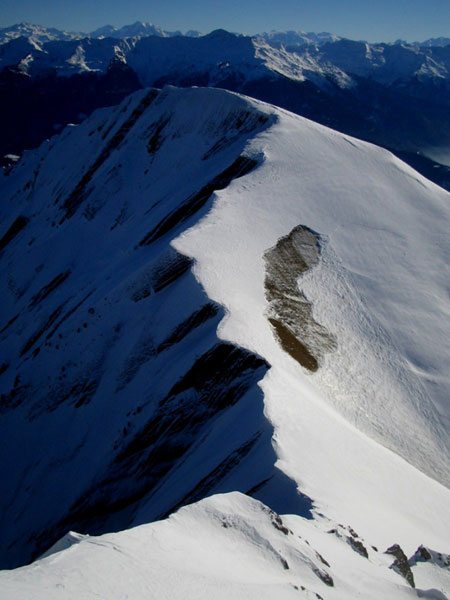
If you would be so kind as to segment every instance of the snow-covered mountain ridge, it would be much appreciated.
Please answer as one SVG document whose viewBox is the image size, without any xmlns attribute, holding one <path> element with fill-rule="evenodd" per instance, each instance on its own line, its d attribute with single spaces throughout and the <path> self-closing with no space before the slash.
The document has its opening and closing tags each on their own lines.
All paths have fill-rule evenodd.
<svg viewBox="0 0 450 600">
<path fill-rule="evenodd" d="M 166 31 L 156 25 L 146 22 L 138 21 L 132 24 L 119 27 L 109 25 L 102 26 L 89 33 L 70 32 L 28 23 L 20 23 L 0 29 L 0 44 L 8 42 L 19 37 L 25 37 L 35 42 L 40 43 L 50 41 L 74 39 L 80 39 L 84 37 L 97 38 L 111 37 L 121 39 L 129 37 L 140 37 L 156 35 L 162 37 L 171 37 L 183 35 L 181 31 Z M 272 30 L 268 32 L 257 33 L 253 37 L 260 37 L 274 44 L 282 44 L 286 46 L 320 45 L 346 39 L 328 32 L 315 33 L 298 30 L 280 31 Z M 450 38 L 443 37 L 429 38 L 422 42 L 416 41 L 409 45 L 428 47 L 435 46 L 443 47 L 450 44 Z M 191 37 L 200 37 L 200 32 L 196 30 L 189 30 L 184 35 Z M 394 44 L 409 44 L 404 40 L 397 40 Z"/>
<path fill-rule="evenodd" d="M 6 291 L 2 308 L 1 398 L 3 442 L 1 450 L 3 566 L 23 565 L 70 530 L 98 534 L 152 521 L 207 496 L 236 490 L 251 495 L 280 513 L 296 514 L 291 531 L 314 531 L 304 518 L 325 519 L 339 543 L 351 536 L 339 524 L 353 527 L 362 543 L 383 551 L 397 542 L 409 558 L 421 545 L 446 554 L 450 528 L 448 374 L 449 347 L 447 286 L 449 196 L 389 153 L 276 108 L 223 90 L 167 88 L 162 91 L 140 90 L 115 108 L 101 110 L 30 153 L 2 179 L 1 277 Z M 389 566 L 394 559 L 388 556 L 360 584 L 372 590 L 375 573 L 407 598 L 416 593 Z M 293 593 L 280 557 L 291 563 L 283 551 L 262 542 L 256 526 L 256 552 L 275 565 L 271 575 Z M 315 572 L 319 558 L 298 561 L 298 582 L 327 599 L 328 586 Z M 345 597 L 345 559 L 332 573 L 337 597 Z M 255 506 L 245 499 L 232 502 L 231 512 Z M 417 583 L 421 590 L 441 587 L 439 576 L 432 585 Z M 163 573 L 161 585 L 168 585 L 170 570 Z M 210 511 L 222 510 L 213 497 Z M 352 566 L 365 574 L 364 561 Z M 336 539 L 322 532 L 317 539 Z"/>
</svg>

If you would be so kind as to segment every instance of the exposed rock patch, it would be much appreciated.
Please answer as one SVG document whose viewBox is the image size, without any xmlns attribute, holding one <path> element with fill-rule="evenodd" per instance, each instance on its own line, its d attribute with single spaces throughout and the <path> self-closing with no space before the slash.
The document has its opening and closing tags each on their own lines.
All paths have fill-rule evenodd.
<svg viewBox="0 0 450 600">
<path fill-rule="evenodd" d="M 300 291 L 298 287 L 298 280 L 301 275 L 315 265 L 319 261 L 320 252 L 319 235 L 307 227 L 300 225 L 292 230 L 290 234 L 280 239 L 275 246 L 267 251 L 264 256 L 266 266 L 265 289 L 268 302 L 267 316 L 273 330 L 274 335 L 284 350 L 290 354 L 300 365 L 311 371 L 316 371 L 319 366 L 319 361 L 325 353 L 336 350 L 336 342 L 332 335 L 314 319 L 312 312 L 312 305 Z"/>
<path fill-rule="evenodd" d="M 353 537 L 347 537 L 347 540 L 351 547 L 358 553 L 362 556 L 366 558 L 368 558 L 368 554 L 367 550 L 362 542 L 358 540 Z"/>
<path fill-rule="evenodd" d="M 330 587 L 334 587 L 334 581 L 332 577 L 326 572 L 324 570 L 317 568 L 313 568 L 313 571 L 319 579 L 328 586 Z"/>
<path fill-rule="evenodd" d="M 337 525 L 339 526 L 330 530 L 326 533 L 333 534 L 340 539 L 342 539 L 356 552 L 365 558 L 369 558 L 368 552 L 366 547 L 363 543 L 354 529 L 350 526 Z M 347 535 L 348 532 L 351 535 Z"/>
<path fill-rule="evenodd" d="M 385 551 L 386 554 L 390 554 L 394 556 L 395 560 L 390 567 L 392 569 L 403 577 L 411 586 L 411 587 L 415 588 L 414 576 L 409 565 L 408 560 L 402 549 L 398 544 L 394 544 Z"/>
<path fill-rule="evenodd" d="M 282 532 L 285 535 L 292 534 L 292 531 L 286 527 L 283 523 L 282 518 L 278 514 L 273 511 L 270 512 L 270 513 L 272 525 L 278 530 Z"/>
<path fill-rule="evenodd" d="M 412 567 L 421 562 L 431 562 L 436 565 L 442 568 L 450 569 L 450 555 L 445 554 L 432 550 L 422 545 L 418 547 L 418 548 L 412 557 L 408 560 L 408 564 Z"/>
</svg>

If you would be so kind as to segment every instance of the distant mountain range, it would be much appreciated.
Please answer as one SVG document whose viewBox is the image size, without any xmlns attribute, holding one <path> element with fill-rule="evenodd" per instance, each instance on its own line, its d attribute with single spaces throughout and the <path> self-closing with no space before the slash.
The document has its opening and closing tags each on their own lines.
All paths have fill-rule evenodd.
<svg viewBox="0 0 450 600">
<path fill-rule="evenodd" d="M 201 33 L 197 31 L 188 31 L 184 34 L 180 31 L 169 32 L 165 31 L 161 28 L 150 23 L 138 22 L 118 28 L 111 25 L 103 26 L 89 33 L 77 32 L 70 32 L 27 23 L 20 23 L 4 28 L 0 28 L 0 45 L 20 37 L 24 37 L 35 43 L 44 43 L 50 41 L 65 41 L 86 38 L 93 38 L 100 39 L 106 37 L 121 39 L 132 37 L 152 36 L 169 37 L 184 35 L 188 37 L 198 37 Z"/>
<path fill-rule="evenodd" d="M 123 39 L 131 37 L 144 37 L 148 36 L 169 37 L 181 36 L 192 37 L 199 37 L 203 34 L 196 30 L 188 30 L 184 34 L 180 31 L 167 31 L 156 25 L 146 22 L 138 21 L 132 24 L 119 27 L 108 25 L 100 27 L 89 33 L 73 32 L 26 23 L 20 23 L 0 29 L 0 45 L 20 37 L 25 37 L 33 43 L 44 43 L 50 41 L 64 41 L 87 38 L 101 39 L 107 37 L 118 39 Z M 268 32 L 262 32 L 253 37 L 261 37 L 273 45 L 296 46 L 315 45 L 320 46 L 326 43 L 334 42 L 344 39 L 340 36 L 327 32 L 318 33 L 290 30 L 282 32 L 272 30 Z M 450 44 L 450 38 L 441 37 L 427 39 L 422 42 L 417 41 L 410 43 L 400 39 L 395 41 L 394 45 L 409 45 L 429 47 L 438 46 L 443 47 Z"/>
<path fill-rule="evenodd" d="M 32 37 L 17 37 L 0 46 L 0 67 L 14 67 L 30 76 L 42 75 L 55 68 L 59 76 L 70 76 L 77 73 L 96 72 L 105 72 L 113 59 L 118 59 L 127 64 L 136 71 L 143 85 L 153 85 L 156 78 L 177 72 L 180 76 L 188 77 L 195 73 L 214 70 L 218 79 L 223 79 L 223 75 L 238 70 L 245 77 L 254 78 L 255 70 L 269 70 L 297 81 L 309 80 L 326 89 L 332 81 L 341 89 L 353 87 L 356 82 L 355 77 L 365 77 L 384 85 L 390 85 L 413 78 L 420 82 L 448 80 L 450 70 L 450 47 L 423 47 L 383 44 L 372 44 L 342 39 L 321 42 L 320 45 L 284 46 L 276 38 L 252 37 L 230 33 L 224 30 L 217 30 L 207 35 L 198 37 L 150 35 L 128 37 L 87 37 L 79 39 L 55 40 L 39 43 Z"/>
</svg>

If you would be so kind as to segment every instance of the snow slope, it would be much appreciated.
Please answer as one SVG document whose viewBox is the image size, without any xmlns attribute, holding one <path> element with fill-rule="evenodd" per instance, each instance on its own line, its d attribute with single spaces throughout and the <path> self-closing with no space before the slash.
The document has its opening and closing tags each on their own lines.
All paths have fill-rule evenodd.
<svg viewBox="0 0 450 600">
<path fill-rule="evenodd" d="M 351 525 L 366 543 L 384 549 L 398 542 L 409 557 L 420 544 L 447 553 L 450 528 L 448 271 L 450 196 L 387 152 L 276 108 L 223 90 L 167 88 L 158 93 L 146 90 L 134 94 L 117 108 L 98 111 L 79 127 L 70 127 L 35 152 L 26 153 L 20 164 L 2 180 L 4 230 L 1 275 L 7 292 L 3 306 L 2 400 L 4 431 L 2 465 L 4 530 L 17 560 L 78 525 L 94 534 L 146 522 L 207 495 L 235 490 L 250 493 L 281 513 L 306 514 L 295 487 L 314 502 L 316 522 L 326 518 L 329 526 Z M 268 317 L 268 256 L 284 256 L 271 251 L 300 225 L 309 233 L 298 242 L 285 269 L 298 268 L 298 287 L 286 295 L 284 326 L 311 355 L 322 345 L 321 331 L 334 340 L 333 350 L 324 348 L 315 371 L 304 367 L 279 341 Z M 306 314 L 305 323 L 290 324 L 292 302 Z M 46 562 L 10 576 L 15 580 L 39 571 Z M 297 516 L 299 530 L 317 527 Z M 372 588 L 372 575 L 364 582 L 366 598 Z M 253 507 L 252 500 L 239 500 L 238 505 Z M 347 577 L 343 560 L 337 576 Z"/>
</svg>

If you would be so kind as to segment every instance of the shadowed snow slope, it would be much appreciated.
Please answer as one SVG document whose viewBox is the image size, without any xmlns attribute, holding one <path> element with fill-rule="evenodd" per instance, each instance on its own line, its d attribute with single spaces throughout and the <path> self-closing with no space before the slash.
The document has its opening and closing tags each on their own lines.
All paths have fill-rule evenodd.
<svg viewBox="0 0 450 600">
<path fill-rule="evenodd" d="M 274 467 L 276 457 L 271 445 L 272 429 L 264 416 L 262 393 L 257 385 L 269 366 L 264 359 L 217 338 L 216 330 L 224 309 L 209 300 L 191 272 L 191 261 L 170 247 L 170 240 L 208 211 L 214 194 L 257 167 L 260 156 L 241 156 L 250 135 L 268 126 L 275 117 L 255 110 L 246 100 L 223 92 L 167 90 L 161 93 L 154 90 L 141 91 L 115 109 L 100 111 L 80 127 L 73 127 L 24 159 L 19 170 L 2 178 L 2 193 L 11 200 L 2 206 L 1 273 L 5 297 L 2 305 L 1 396 L 2 441 L 0 467 L 3 484 L 1 498 L 2 566 L 17 566 L 44 550 L 69 529 L 97 534 L 164 516 L 178 506 L 218 491 L 251 491 L 278 510 L 308 514 L 309 500 L 296 493 L 296 485 Z"/>
<path fill-rule="evenodd" d="M 279 512 L 308 514 L 308 496 L 331 523 L 351 524 L 368 543 L 384 549 L 398 542 L 409 556 L 421 543 L 444 553 L 450 527 L 449 409 L 448 405 L 450 337 L 448 313 L 449 195 L 384 150 L 353 139 L 276 108 L 220 89 L 140 90 L 114 109 L 105 109 L 23 157 L 18 166 L 1 178 L 1 278 L 5 293 L 2 307 L 1 404 L 4 436 L 1 451 L 3 565 L 20 565 L 47 548 L 70 529 L 97 534 L 160 518 L 181 506 L 218 492 L 247 491 Z M 288 279 L 278 278 L 276 296 L 266 297 L 267 258 L 283 238 L 294 240 L 297 270 L 290 265 Z M 303 368 L 279 342 L 269 318 L 278 299 L 283 303 L 277 314 L 283 329 L 314 353 L 314 369 Z M 299 303 L 307 303 L 310 323 L 293 327 Z M 273 561 L 285 571 L 276 546 Z M 81 546 L 96 552 L 99 545 L 82 542 Z M 290 288 L 297 272 L 298 293 Z"/>
</svg>

